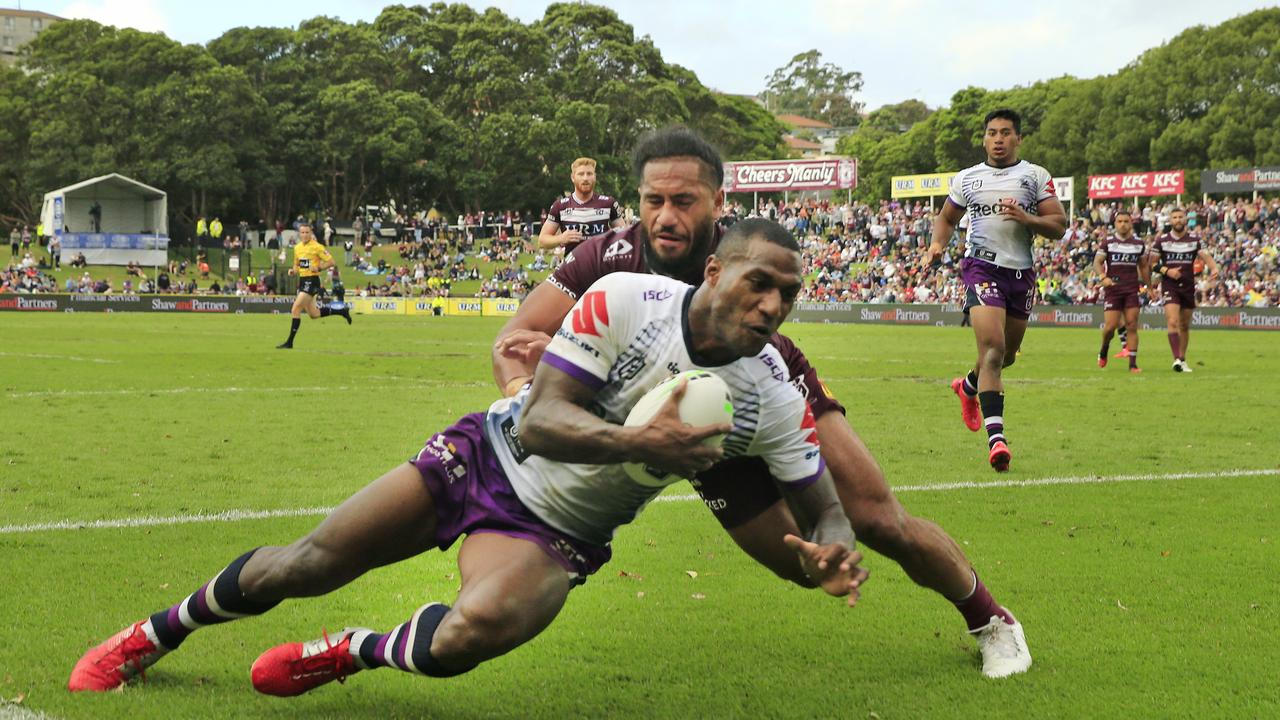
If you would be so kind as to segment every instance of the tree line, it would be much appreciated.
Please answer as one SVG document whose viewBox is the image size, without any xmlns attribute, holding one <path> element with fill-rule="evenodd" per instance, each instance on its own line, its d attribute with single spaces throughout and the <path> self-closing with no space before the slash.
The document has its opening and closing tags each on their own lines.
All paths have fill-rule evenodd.
<svg viewBox="0 0 1280 720">
<path fill-rule="evenodd" d="M 1086 199 L 1085 176 L 1135 171 L 1185 169 L 1188 192 L 1197 193 L 1201 169 L 1280 164 L 1280 7 L 1256 11 L 1212 27 L 1194 26 L 1163 45 L 1143 52 L 1115 74 L 1085 80 L 1067 76 L 1002 91 L 971 87 L 956 92 L 949 105 L 920 118 L 922 105 L 915 100 L 873 111 L 856 132 L 842 139 L 837 152 L 859 158 L 859 198 L 868 201 L 887 197 L 893 175 L 956 171 L 982 161 L 981 122 L 986 113 L 998 107 L 1013 107 L 1022 114 L 1024 140 L 1020 156 L 1043 166 L 1057 176 L 1076 176 L 1076 202 Z"/>
<path fill-rule="evenodd" d="M 664 61 L 658 49 L 608 8 L 567 2 L 550 5 L 541 19 L 527 25 L 493 8 L 480 12 L 462 5 L 386 6 L 373 22 L 348 23 L 320 16 L 292 28 L 236 27 L 203 46 L 181 44 L 164 36 L 74 19 L 53 24 L 24 49 L 19 69 L 0 68 L 0 210 L 10 221 L 34 222 L 44 192 L 91 177 L 117 171 L 168 192 L 171 216 L 184 225 L 201 215 L 273 219 L 321 208 L 346 221 L 367 204 L 393 201 L 402 209 L 438 208 L 446 212 L 543 208 L 567 188 L 570 162 L 583 154 L 597 159 L 602 191 L 634 196 L 627 155 L 640 133 L 675 122 L 695 127 L 735 159 L 784 157 L 779 123 L 751 98 L 713 93 L 688 69 Z"/>
</svg>

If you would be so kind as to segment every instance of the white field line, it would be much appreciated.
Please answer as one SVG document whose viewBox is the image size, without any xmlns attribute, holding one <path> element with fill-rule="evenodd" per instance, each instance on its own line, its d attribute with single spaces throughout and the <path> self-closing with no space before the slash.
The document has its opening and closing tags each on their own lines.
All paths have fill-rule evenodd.
<svg viewBox="0 0 1280 720">
<path fill-rule="evenodd" d="M 44 359 L 67 360 L 81 362 L 87 362 L 103 364 L 118 364 L 122 361 L 99 358 L 57 355 L 34 353 L 20 353 L 0 352 L 0 357 L 8 357 L 38 359 Z"/>
<path fill-rule="evenodd" d="M 27 708 L 19 704 L 12 703 L 4 699 L 0 699 L 0 720 L 54 720 L 54 717 L 39 711 L 35 711 Z"/>
<path fill-rule="evenodd" d="M 102 520 L 65 520 L 47 523 L 0 526 L 0 534 L 30 533 L 61 530 L 129 528 L 211 522 L 228 522 L 286 517 L 301 517 L 327 515 L 334 507 L 312 507 L 261 511 L 241 510 L 168 516 L 148 516 Z M 1236 469 L 1232 470 L 1162 474 L 1143 474 L 1108 476 L 1069 476 L 983 482 L 961 482 L 930 485 L 907 485 L 895 487 L 894 492 L 926 492 L 1063 485 L 1111 484 L 1133 482 L 1165 482 L 1189 479 L 1215 479 L 1269 476 L 1280 476 L 1280 469 Z M 655 498 L 655 502 L 689 502 L 701 499 L 695 494 L 680 495 L 663 495 Z"/>
<path fill-rule="evenodd" d="M 444 387 L 486 386 L 490 384 L 482 382 L 424 381 L 419 380 L 405 383 L 374 383 L 362 386 L 344 386 L 252 387 L 184 387 L 160 389 L 142 389 L 128 388 L 108 390 L 45 390 L 8 393 L 4 396 L 11 399 L 28 398 L 114 396 L 176 395 L 192 393 L 210 394 L 221 393 L 282 393 L 305 392 L 356 391 L 375 389 L 392 389 Z"/>
</svg>

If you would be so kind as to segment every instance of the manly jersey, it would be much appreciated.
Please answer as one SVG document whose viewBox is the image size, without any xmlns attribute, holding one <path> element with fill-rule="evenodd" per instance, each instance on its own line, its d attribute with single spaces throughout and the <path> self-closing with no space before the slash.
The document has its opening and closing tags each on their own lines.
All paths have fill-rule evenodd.
<svg viewBox="0 0 1280 720">
<path fill-rule="evenodd" d="M 621 216 L 620 204 L 611 197 L 594 193 L 586 202 L 579 201 L 575 193 L 571 193 L 566 197 L 559 198 L 553 203 L 548 212 L 547 220 L 557 223 L 562 231 L 577 229 L 586 238 L 607 232 L 615 221 Z M 565 245 L 567 251 L 573 249 L 578 243 Z"/>
<path fill-rule="evenodd" d="M 966 257 L 972 257 L 1003 267 L 1018 270 L 1032 268 L 1032 233 L 1027 226 L 999 215 L 1001 199 L 1011 198 L 1028 214 L 1037 215 L 1039 202 L 1056 196 L 1050 172 L 1041 167 L 1023 160 L 1009 167 L 997 168 L 983 162 L 961 171 L 952 180 L 948 201 L 967 212 L 970 220 L 966 240 Z"/>
<path fill-rule="evenodd" d="M 1142 241 L 1135 236 L 1125 239 L 1115 236 L 1110 236 L 1099 246 L 1099 252 L 1105 255 L 1105 274 L 1116 284 L 1108 289 L 1115 290 L 1136 291 L 1140 286 L 1139 263 L 1146 249 Z"/>
<path fill-rule="evenodd" d="M 1181 277 L 1176 280 L 1165 274 L 1161 283 L 1183 288 L 1194 287 L 1194 263 L 1202 247 L 1199 235 L 1189 232 L 1177 238 L 1171 233 L 1166 233 L 1157 237 L 1151 249 L 1158 257 L 1157 265 L 1163 265 L 1167 268 L 1179 268 Z"/>
<path fill-rule="evenodd" d="M 824 470 L 813 416 L 800 392 L 791 384 L 783 359 L 770 344 L 758 355 L 717 366 L 704 362 L 689 344 L 688 308 L 696 289 L 684 283 L 654 274 L 614 273 L 594 284 L 579 300 L 545 351 L 539 364 L 565 372 L 597 392 L 592 411 L 608 422 L 621 424 L 643 394 L 673 374 L 692 369 L 708 369 L 721 377 L 729 386 L 734 406 L 733 428 L 722 442 L 726 457 L 755 456 L 764 460 L 776 480 L 802 487 L 816 480 Z M 486 415 L 486 433 L 520 501 L 546 523 L 578 539 L 595 544 L 609 543 L 617 527 L 631 521 L 662 489 L 634 482 L 620 465 L 569 464 L 525 453 L 519 443 L 519 418 L 528 389 L 493 404 Z"/>
<path fill-rule="evenodd" d="M 295 265 L 298 269 L 299 277 L 312 277 L 319 276 L 321 261 L 332 263 L 333 259 L 326 247 L 320 243 L 314 241 L 296 245 L 294 249 Z"/>
<path fill-rule="evenodd" d="M 585 240 L 546 280 L 574 300 L 579 299 L 594 282 L 609 274 L 619 272 L 650 273 L 644 251 L 645 238 L 640 232 L 640 224 L 636 224 Z M 782 354 L 793 382 L 810 403 L 813 412 L 816 418 L 834 409 L 844 415 L 845 409 L 821 381 L 805 356 L 790 339 L 775 332 L 770 341 Z M 702 283 L 703 267 L 697 266 L 687 275 L 676 279 L 695 286 Z M 718 223 L 714 227 L 711 249 L 713 253 L 724 231 Z"/>
</svg>

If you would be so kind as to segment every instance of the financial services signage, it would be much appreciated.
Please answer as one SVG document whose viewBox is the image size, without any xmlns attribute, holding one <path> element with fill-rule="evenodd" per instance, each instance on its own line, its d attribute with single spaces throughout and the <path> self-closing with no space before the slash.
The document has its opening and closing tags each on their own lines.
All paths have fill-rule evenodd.
<svg viewBox="0 0 1280 720">
<path fill-rule="evenodd" d="M 891 178 L 891 198 L 901 198 L 939 196 L 949 195 L 952 180 L 959 172 L 940 173 L 922 174 L 895 176 Z"/>
<path fill-rule="evenodd" d="M 1184 190 L 1184 170 L 1173 170 L 1088 176 L 1088 198 L 1093 199 L 1111 199 L 1182 194 Z"/>
<path fill-rule="evenodd" d="M 726 192 L 769 192 L 839 190 L 857 188 L 857 160 L 850 158 L 827 158 L 825 159 L 765 161 L 751 162 L 729 162 L 724 165 L 725 178 L 723 187 Z"/>
<path fill-rule="evenodd" d="M 1208 193 L 1247 192 L 1280 190 L 1280 166 L 1229 169 L 1209 169 L 1201 172 L 1201 192 Z"/>
</svg>

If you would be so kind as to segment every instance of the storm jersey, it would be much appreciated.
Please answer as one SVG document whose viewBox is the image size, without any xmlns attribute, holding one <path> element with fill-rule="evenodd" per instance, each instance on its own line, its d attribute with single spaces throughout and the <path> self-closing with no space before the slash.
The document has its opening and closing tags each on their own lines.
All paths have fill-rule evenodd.
<svg viewBox="0 0 1280 720">
<path fill-rule="evenodd" d="M 549 209 L 547 219 L 558 224 L 561 231 L 577 229 L 586 238 L 607 232 L 615 221 L 621 216 L 620 204 L 609 196 L 594 194 L 585 202 L 579 201 L 575 193 L 571 193 L 567 196 L 557 199 Z M 580 243 L 566 244 L 566 250 L 571 250 Z"/>
<path fill-rule="evenodd" d="M 300 277 L 314 277 L 319 275 L 322 261 L 332 263 L 333 259 L 326 247 L 317 241 L 298 244 L 294 248 L 294 263 Z"/>
<path fill-rule="evenodd" d="M 704 362 L 689 344 L 688 308 L 696 289 L 677 280 L 649 274 L 613 273 L 597 282 L 580 298 L 543 354 L 540 364 L 567 373 L 597 392 L 592 410 L 607 422 L 621 424 L 643 394 L 673 374 L 692 369 L 707 369 L 719 375 L 729 386 L 734 406 L 733 428 L 722 442 L 726 457 L 755 456 L 764 460 L 776 480 L 802 487 L 816 480 L 824 470 L 813 416 L 801 393 L 792 385 L 782 358 L 771 344 L 758 355 L 717 366 Z M 546 523 L 578 539 L 597 544 L 608 544 L 618 526 L 629 523 L 662 489 L 635 483 L 619 465 L 568 464 L 525 453 L 519 442 L 519 418 L 528 389 L 493 404 L 486 415 L 486 434 L 520 501 Z"/>
<path fill-rule="evenodd" d="M 1194 287 L 1194 263 L 1202 247 L 1199 235 L 1189 232 L 1179 237 L 1166 233 L 1157 237 L 1153 244 L 1152 250 L 1158 257 L 1157 266 L 1162 265 L 1168 268 L 1179 268 L 1180 278 L 1174 279 L 1165 274 L 1163 278 L 1162 284 L 1184 288 Z"/>
<path fill-rule="evenodd" d="M 1024 224 L 999 216 L 1001 199 L 1012 198 L 1027 214 L 1038 215 L 1038 203 L 1056 195 L 1051 175 L 1044 168 L 1023 160 L 1009 167 L 997 168 L 984 162 L 961 171 L 953 178 L 948 201 L 968 213 L 969 226 L 966 238 L 966 257 L 972 257 L 1006 268 L 1019 270 L 1032 268 L 1032 233 Z"/>
<path fill-rule="evenodd" d="M 1098 251 L 1105 254 L 1105 274 L 1116 284 L 1111 287 L 1116 290 L 1138 290 L 1140 285 L 1139 264 L 1146 249 L 1142 241 L 1135 236 L 1125 239 L 1114 235 L 1104 240 Z"/>
<path fill-rule="evenodd" d="M 597 280 L 611 273 L 621 272 L 650 273 L 643 249 L 645 241 L 638 223 L 629 227 L 591 238 L 585 241 L 547 278 L 547 282 L 576 300 Z M 845 409 L 821 380 L 804 355 L 789 338 L 775 332 L 770 341 L 781 353 L 796 387 L 807 399 L 816 418 L 835 410 L 845 415 Z M 676 279 L 696 286 L 702 283 L 703 268 L 699 264 L 687 275 Z M 717 248 L 724 229 L 716 223 L 711 244 L 711 252 Z"/>
</svg>

